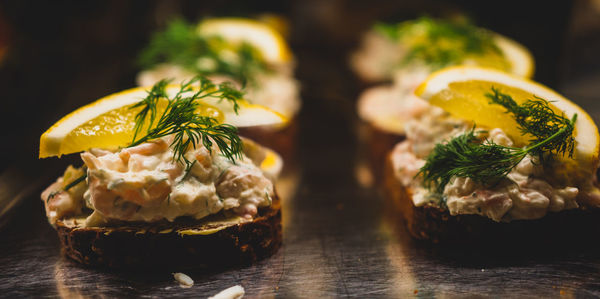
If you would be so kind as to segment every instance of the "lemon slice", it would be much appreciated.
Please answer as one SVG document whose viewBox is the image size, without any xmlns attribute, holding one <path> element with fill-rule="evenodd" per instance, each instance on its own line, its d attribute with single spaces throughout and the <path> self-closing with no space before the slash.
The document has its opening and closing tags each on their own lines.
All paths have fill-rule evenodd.
<svg viewBox="0 0 600 299">
<path fill-rule="evenodd" d="M 79 152 L 94 148 L 114 149 L 120 147 L 127 146 L 133 139 L 134 132 L 135 116 L 141 109 L 130 109 L 131 106 L 146 97 L 148 88 L 140 87 L 127 90 L 105 97 L 71 112 L 56 123 L 41 136 L 39 157 L 42 158 Z M 206 98 L 201 100 L 198 113 L 216 118 L 219 122 L 241 127 L 284 124 L 286 120 L 282 115 L 265 107 L 248 103 L 243 100 L 238 101 L 240 108 L 236 115 L 230 102 L 214 98 Z M 169 85 L 166 90 L 170 98 L 180 90 L 180 85 Z M 166 101 L 158 103 L 157 116 L 166 108 Z"/>
<path fill-rule="evenodd" d="M 198 26 L 198 33 L 204 35 L 213 35 L 222 37 L 224 39 L 233 43 L 240 43 L 245 42 L 255 47 L 261 54 L 264 60 L 269 63 L 284 63 L 292 60 L 292 54 L 283 37 L 275 30 L 269 26 L 260 22 L 248 19 L 238 18 L 216 18 L 202 21 Z"/>
<path fill-rule="evenodd" d="M 490 128 L 502 128 L 513 140 L 519 146 L 523 146 L 529 143 L 530 136 L 522 135 L 511 115 L 500 105 L 490 104 L 485 94 L 491 92 L 491 87 L 495 87 L 503 93 L 510 95 L 517 103 L 522 103 L 527 100 L 539 97 L 549 101 L 552 109 L 570 119 L 576 114 L 578 115 L 574 132 L 576 145 L 573 159 L 563 158 L 566 165 L 565 174 L 584 177 L 594 174 L 598 165 L 598 156 L 600 145 L 600 137 L 596 125 L 592 119 L 583 109 L 554 91 L 538 83 L 502 72 L 490 69 L 463 66 L 444 69 L 434 73 L 416 89 L 416 94 L 433 105 L 441 107 L 455 117 L 472 121 L 478 126 L 484 126 Z"/>
</svg>

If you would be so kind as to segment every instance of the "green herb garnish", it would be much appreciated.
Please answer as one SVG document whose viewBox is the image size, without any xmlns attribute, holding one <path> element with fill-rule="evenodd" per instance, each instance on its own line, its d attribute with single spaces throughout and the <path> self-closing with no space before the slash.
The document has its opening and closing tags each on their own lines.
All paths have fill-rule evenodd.
<svg viewBox="0 0 600 299">
<path fill-rule="evenodd" d="M 77 185 L 83 181 L 84 181 L 87 175 L 85 171 L 84 174 L 81 176 L 77 178 L 68 184 L 64 187 L 64 191 L 66 191 Z M 51 193 L 52 197 L 56 195 L 57 194 L 52 194 Z"/>
<path fill-rule="evenodd" d="M 174 152 L 173 160 L 185 163 L 189 168 L 194 164 L 185 157 L 185 152 L 191 147 L 195 148 L 200 141 L 211 152 L 213 141 L 225 157 L 232 161 L 241 156 L 242 148 L 242 142 L 237 133 L 237 128 L 228 124 L 219 124 L 215 118 L 199 115 L 196 111 L 201 104 L 197 100 L 209 97 L 217 98 L 231 102 L 236 112 L 239 108 L 237 101 L 243 94 L 227 83 L 216 85 L 204 77 L 196 77 L 182 84 L 178 92 L 173 97 L 169 98 L 166 91 L 168 80 L 162 80 L 155 84 L 149 92 L 147 97 L 140 102 L 131 106 L 132 109 L 142 107 L 141 111 L 136 116 L 135 135 L 130 147 L 170 135 L 174 135 L 174 139 L 170 145 Z M 156 119 L 157 104 L 160 97 L 168 101 L 167 106 L 163 113 Z M 146 126 L 148 127 L 146 134 L 138 138 L 137 134 Z M 195 89 L 195 84 L 199 84 L 199 89 Z"/>
<path fill-rule="evenodd" d="M 530 140 L 530 144 L 538 144 L 551 139 L 542 146 L 531 150 L 531 153 L 537 155 L 540 159 L 544 158 L 543 154 L 546 152 L 564 155 L 566 152 L 571 159 L 574 149 L 575 141 L 572 135 L 574 127 L 574 120 L 570 120 L 563 115 L 556 114 L 549 105 L 548 101 L 536 96 L 535 98 L 527 101 L 519 105 L 508 95 L 501 92 L 492 86 L 491 93 L 486 94 L 491 103 L 497 104 L 506 108 L 506 112 L 512 114 L 516 121 L 520 130 L 523 135 L 528 134 L 534 137 Z M 559 132 L 563 133 L 552 140 L 550 137 Z"/>
<path fill-rule="evenodd" d="M 436 69 L 451 65 L 460 64 L 468 55 L 480 55 L 490 52 L 502 56 L 502 52 L 494 42 L 492 34 L 486 30 L 477 27 L 466 21 L 454 21 L 438 20 L 427 17 L 422 17 L 416 20 L 404 22 L 396 24 L 379 24 L 375 25 L 375 30 L 387 37 L 395 41 L 400 41 L 408 48 L 408 52 L 404 57 L 402 64 L 409 64 L 416 61 L 424 63 Z"/>
<path fill-rule="evenodd" d="M 156 139 L 171 135 L 175 136 L 170 146 L 174 152 L 173 160 L 186 165 L 186 176 L 196 161 L 189 161 L 184 155 L 189 148 L 195 148 L 200 142 L 212 153 L 213 143 L 217 145 L 222 155 L 233 162 L 242 156 L 243 144 L 238 134 L 237 128 L 228 124 L 219 124 L 215 118 L 199 115 L 196 111 L 201 104 L 198 100 L 210 97 L 228 101 L 232 104 L 236 113 L 240 107 L 237 101 L 242 97 L 242 93 L 227 83 L 216 85 L 206 78 L 200 76 L 183 83 L 178 92 L 171 98 L 167 92 L 168 80 L 161 80 L 150 89 L 147 96 L 139 102 L 131 106 L 129 109 L 142 108 L 135 116 L 135 132 L 132 142 L 126 147 L 132 147 Z M 167 106 L 161 114 L 157 115 L 159 99 L 167 100 Z M 65 191 L 73 187 L 86 178 L 86 173 L 65 187 Z"/>
<path fill-rule="evenodd" d="M 533 138 L 529 146 L 522 148 L 508 147 L 497 144 L 489 140 L 480 141 L 475 134 L 475 128 L 451 139 L 446 143 L 440 143 L 436 145 L 417 175 L 422 175 L 424 185 L 429 188 L 435 187 L 437 193 L 442 193 L 445 187 L 453 177 L 468 177 L 481 184 L 488 186 L 497 184 L 501 180 L 528 154 L 539 156 L 540 161 L 544 161 L 551 155 L 567 155 L 572 159 L 575 143 L 573 132 L 577 114 L 570 120 L 561 115 L 556 114 L 549 105 L 548 101 L 538 97 L 519 105 L 508 95 L 501 93 L 498 89 L 492 88 L 492 93 L 486 94 L 492 103 L 504 106 L 517 122 L 523 134 L 531 134 Z"/>
<path fill-rule="evenodd" d="M 190 24 L 182 20 L 175 20 L 168 25 L 165 31 L 154 34 L 149 44 L 141 53 L 138 59 L 138 64 L 144 68 L 151 68 L 160 63 L 169 63 L 181 66 L 197 74 L 206 76 L 215 74 L 228 76 L 245 85 L 248 80 L 254 77 L 252 73 L 266 70 L 266 65 L 258 51 L 251 44 L 243 43 L 234 47 L 218 36 L 203 36 L 198 33 L 196 25 Z"/>
</svg>

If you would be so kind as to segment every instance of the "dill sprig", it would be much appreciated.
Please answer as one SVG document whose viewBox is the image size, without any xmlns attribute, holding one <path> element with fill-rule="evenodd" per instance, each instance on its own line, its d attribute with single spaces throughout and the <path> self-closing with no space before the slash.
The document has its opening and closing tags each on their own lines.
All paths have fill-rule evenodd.
<svg viewBox="0 0 600 299">
<path fill-rule="evenodd" d="M 213 83 L 209 80 L 200 76 L 198 76 L 182 83 L 181 88 L 177 94 L 168 102 L 175 102 L 181 99 L 185 93 L 193 92 L 193 84 L 199 84 L 199 90 L 195 95 L 196 99 L 211 97 L 215 97 L 230 102 L 233 106 L 234 112 L 237 113 L 240 107 L 237 101 L 243 96 L 243 92 L 238 90 L 229 82 L 224 82 L 217 85 Z M 168 99 L 166 88 L 171 81 L 167 79 L 163 79 L 153 85 L 149 91 L 147 96 L 139 102 L 130 107 L 132 109 L 142 107 L 141 111 L 135 116 L 135 128 L 133 141 L 135 141 L 138 135 L 144 126 L 152 127 L 156 118 L 157 105 L 160 99 Z"/>
<path fill-rule="evenodd" d="M 65 192 L 66 191 L 72 188 L 77 185 L 83 181 L 84 181 L 87 176 L 85 170 L 83 175 L 75 179 L 64 187 Z M 53 192 L 49 198 L 51 198 L 55 195 L 54 193 L 56 192 Z M 84 170 L 87 169 L 88 168 L 84 167 Z"/>
<path fill-rule="evenodd" d="M 520 130 L 523 135 L 528 134 L 534 137 L 530 141 L 531 144 L 539 143 L 548 139 L 552 135 L 564 128 L 561 135 L 532 152 L 542 158 L 544 152 L 549 152 L 557 154 L 566 153 L 571 159 L 574 149 L 575 141 L 572 135 L 574 123 L 563 115 L 556 114 L 552 109 L 547 101 L 534 95 L 534 99 L 530 99 L 519 106 L 512 97 L 499 91 L 497 88 L 491 87 L 492 92 L 484 95 L 489 98 L 491 103 L 497 104 L 503 106 L 506 110 L 506 112 L 512 114 Z"/>
<path fill-rule="evenodd" d="M 398 41 L 402 40 L 404 45 L 408 47 L 408 51 L 401 63 L 404 64 L 409 64 L 415 61 L 426 63 L 436 69 L 451 65 L 457 64 L 462 62 L 466 56 L 482 54 L 490 52 L 502 55 L 502 51 L 495 43 L 491 34 L 487 30 L 476 27 L 466 20 L 458 21 L 439 20 L 426 17 L 422 17 L 413 21 L 408 21 L 396 24 L 376 24 L 374 29 L 392 40 Z"/>
<path fill-rule="evenodd" d="M 145 121 L 149 116 L 149 122 L 148 127 L 152 127 L 156 117 L 158 100 L 162 99 L 167 98 L 166 87 L 170 81 L 166 80 L 162 80 L 153 85 L 152 88 L 148 91 L 148 95 L 141 101 L 133 105 L 131 108 L 143 107 L 141 111 L 135 115 L 135 122 L 134 135 L 133 140 L 135 140 L 142 129 Z"/>
<path fill-rule="evenodd" d="M 575 143 L 573 136 L 574 125 L 577 118 L 577 113 L 570 120 L 561 115 L 555 114 L 546 100 L 538 97 L 519 105 L 508 95 L 501 93 L 498 89 L 492 88 L 492 93 L 487 94 L 492 103 L 501 105 L 507 108 L 507 113 L 513 114 L 523 134 L 530 134 L 534 136 L 529 146 L 522 148 L 508 147 L 497 144 L 487 139 L 482 142 L 476 135 L 475 127 L 468 132 L 457 136 L 444 143 L 436 144 L 431 154 L 427 157 L 425 165 L 421 168 L 418 174 L 423 176 L 424 185 L 428 188 L 436 187 L 436 192 L 441 193 L 453 177 L 467 177 L 472 179 L 476 182 L 486 186 L 495 185 L 501 180 L 529 154 L 538 156 L 542 162 L 551 154 L 572 157 Z M 546 116 L 547 124 L 543 123 Z"/>
<path fill-rule="evenodd" d="M 181 66 L 197 74 L 206 76 L 216 74 L 229 76 L 243 85 L 254 77 L 252 73 L 266 70 L 266 64 L 257 49 L 247 43 L 243 43 L 234 47 L 218 36 L 204 36 L 199 34 L 196 26 L 178 18 L 170 23 L 164 31 L 155 33 L 147 47 L 139 54 L 138 65 L 143 68 L 151 68 L 160 63 L 169 63 Z"/>
<path fill-rule="evenodd" d="M 237 128 L 227 124 L 219 124 L 216 119 L 198 114 L 196 109 L 201 105 L 198 100 L 210 97 L 231 102 L 237 114 L 239 107 L 237 100 L 241 98 L 242 93 L 226 83 L 216 85 L 204 77 L 196 77 L 180 85 L 180 89 L 173 97 L 169 98 L 166 89 L 168 81 L 162 80 L 153 86 L 146 98 L 130 107 L 131 109 L 142 107 L 141 111 L 136 115 L 135 134 L 130 147 L 173 134 L 174 138 L 170 146 L 174 152 L 173 160 L 185 163 L 188 169 L 194 164 L 185 157 L 186 152 L 190 147 L 194 148 L 201 142 L 211 152 L 213 143 L 217 145 L 222 155 L 232 161 L 241 156 L 242 148 L 242 142 L 237 133 Z M 167 106 L 160 116 L 156 120 L 156 113 L 159 99 L 167 99 Z M 138 133 L 147 126 L 146 134 L 137 138 Z"/>
</svg>

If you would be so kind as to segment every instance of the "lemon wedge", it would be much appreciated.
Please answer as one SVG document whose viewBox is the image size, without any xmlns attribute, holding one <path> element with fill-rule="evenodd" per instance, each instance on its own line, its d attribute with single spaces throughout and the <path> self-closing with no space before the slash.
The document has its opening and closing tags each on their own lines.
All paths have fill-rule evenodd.
<svg viewBox="0 0 600 299">
<path fill-rule="evenodd" d="M 42 158 L 79 152 L 94 148 L 114 149 L 120 147 L 127 146 L 133 140 L 135 121 L 135 116 L 140 109 L 130 109 L 131 106 L 146 97 L 148 87 L 138 87 L 107 96 L 74 111 L 67 115 L 57 122 L 40 137 L 40 146 L 39 157 Z M 198 114 L 213 117 L 220 122 L 239 127 L 244 127 L 268 125 L 283 125 L 287 120 L 280 114 L 263 106 L 251 104 L 243 100 L 238 101 L 240 108 L 237 114 L 230 102 L 216 98 L 205 98 L 200 101 Z M 170 85 L 165 89 L 170 98 L 180 90 L 180 85 Z M 166 104 L 166 100 L 158 104 L 157 115 L 164 111 Z"/>
<path fill-rule="evenodd" d="M 254 20 L 239 18 L 216 18 L 214 19 L 207 19 L 199 23 L 197 30 L 199 34 L 206 35 L 212 35 L 219 36 L 227 41 L 234 43 L 240 43 L 245 42 L 255 47 L 261 54 L 264 60 L 269 63 L 283 63 L 288 62 L 293 58 L 290 50 L 281 34 L 268 25 Z"/>
<path fill-rule="evenodd" d="M 514 119 L 502 106 L 491 104 L 485 95 L 490 92 L 493 87 L 510 96 L 519 104 L 536 97 L 541 98 L 549 102 L 552 109 L 570 119 L 576 114 L 578 115 L 574 132 L 576 144 L 573 159 L 561 158 L 565 165 L 563 179 L 570 181 L 574 179 L 581 179 L 594 174 L 598 166 L 598 157 L 600 146 L 600 139 L 597 126 L 589 115 L 580 107 L 549 88 L 532 81 L 492 69 L 460 66 L 441 70 L 430 75 L 416 90 L 416 94 L 433 105 L 440 107 L 455 117 L 472 121 L 478 126 L 503 129 L 515 142 L 519 146 L 527 145 L 531 136 L 521 134 Z"/>
</svg>

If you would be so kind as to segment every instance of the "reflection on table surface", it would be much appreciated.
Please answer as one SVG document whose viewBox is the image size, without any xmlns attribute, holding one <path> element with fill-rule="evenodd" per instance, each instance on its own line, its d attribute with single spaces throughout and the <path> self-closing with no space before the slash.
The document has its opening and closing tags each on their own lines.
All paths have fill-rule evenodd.
<svg viewBox="0 0 600 299">
<path fill-rule="evenodd" d="M 5 296 L 55 296 L 67 298 L 116 297 L 174 297 L 207 296 L 238 284 L 245 288 L 248 298 L 291 297 L 379 296 L 392 297 L 420 296 L 452 297 L 469 295 L 520 296 L 598 295 L 600 284 L 597 279 L 600 268 L 600 251 L 598 246 L 560 250 L 548 247 L 537 253 L 529 250 L 505 252 L 472 252 L 462 249 L 451 251 L 417 242 L 410 238 L 404 228 L 375 189 L 360 187 L 352 174 L 353 163 L 341 163 L 352 160 L 353 151 L 342 152 L 342 148 L 319 149 L 307 147 L 302 159 L 314 155 L 316 151 L 327 151 L 326 158 L 335 153 L 349 159 L 335 162 L 336 171 L 328 170 L 312 164 L 305 164 L 303 169 L 286 169 L 277 187 L 283 199 L 284 231 L 284 246 L 273 256 L 252 265 L 211 272 L 183 271 L 195 280 L 194 286 L 188 289 L 180 288 L 170 274 L 178 269 L 137 272 L 117 272 L 83 267 L 59 254 L 59 246 L 56 234 L 46 221 L 35 194 L 5 231 L 0 245 L 2 272 L 0 276 L 0 289 Z"/>
</svg>

